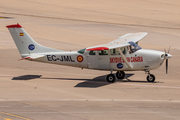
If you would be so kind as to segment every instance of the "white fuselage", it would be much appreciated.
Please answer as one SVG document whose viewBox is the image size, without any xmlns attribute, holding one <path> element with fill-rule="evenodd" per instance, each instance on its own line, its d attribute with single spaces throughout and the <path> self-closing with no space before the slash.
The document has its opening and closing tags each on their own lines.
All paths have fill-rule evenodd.
<svg viewBox="0 0 180 120">
<path fill-rule="evenodd" d="M 127 58 L 126 59 L 131 66 L 133 68 L 129 68 L 126 64 L 121 56 L 122 55 L 111 55 L 109 51 L 107 55 L 101 55 L 100 56 L 99 51 L 95 51 L 95 55 L 91 55 L 90 56 L 89 51 L 85 51 L 83 54 L 76 52 L 78 51 L 67 52 L 63 52 L 45 53 L 40 55 L 45 55 L 44 57 L 37 59 L 33 60 L 36 61 L 49 63 L 56 64 L 70 66 L 84 68 L 90 69 L 105 70 L 124 71 L 147 70 L 146 69 L 150 70 L 155 69 L 161 66 L 164 61 L 164 58 L 161 56 L 165 53 L 164 52 L 152 50 L 141 49 L 133 53 L 126 53 L 123 55 Z M 118 64 L 121 63 L 120 65 Z"/>
</svg>

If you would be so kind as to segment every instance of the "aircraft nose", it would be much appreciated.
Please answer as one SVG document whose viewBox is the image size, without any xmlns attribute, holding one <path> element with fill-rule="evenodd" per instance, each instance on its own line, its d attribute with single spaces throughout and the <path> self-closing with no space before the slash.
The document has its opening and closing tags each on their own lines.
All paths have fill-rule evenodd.
<svg viewBox="0 0 180 120">
<path fill-rule="evenodd" d="M 166 53 L 162 54 L 161 55 L 161 59 L 167 59 L 172 58 L 172 55 L 171 55 L 167 53 L 165 54 Z"/>
<path fill-rule="evenodd" d="M 173 58 L 172 57 L 172 55 L 171 55 L 167 53 L 166 52 L 165 59 Z"/>
</svg>

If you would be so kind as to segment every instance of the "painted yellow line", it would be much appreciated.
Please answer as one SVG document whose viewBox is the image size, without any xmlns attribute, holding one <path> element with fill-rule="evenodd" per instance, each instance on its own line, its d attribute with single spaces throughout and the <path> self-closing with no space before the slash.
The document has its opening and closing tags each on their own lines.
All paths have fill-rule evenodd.
<svg viewBox="0 0 180 120">
<path fill-rule="evenodd" d="M 6 17 L 0 17 L 0 19 L 6 19 Z"/>
<path fill-rule="evenodd" d="M 13 119 L 5 118 L 3 119 L 6 120 L 11 120 Z"/>
<path fill-rule="evenodd" d="M 26 120 L 32 120 L 21 116 L 16 115 L 4 112 L 0 112 L 1 113 L 11 116 L 18 118 L 20 118 Z"/>
</svg>

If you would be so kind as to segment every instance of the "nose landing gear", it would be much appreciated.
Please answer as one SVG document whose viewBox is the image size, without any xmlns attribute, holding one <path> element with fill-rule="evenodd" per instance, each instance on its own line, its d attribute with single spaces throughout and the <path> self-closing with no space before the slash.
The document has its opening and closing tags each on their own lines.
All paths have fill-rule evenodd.
<svg viewBox="0 0 180 120">
<path fill-rule="evenodd" d="M 149 71 L 148 73 L 147 80 L 149 82 L 154 82 L 155 81 L 155 77 L 152 73 L 151 75 Z"/>
</svg>

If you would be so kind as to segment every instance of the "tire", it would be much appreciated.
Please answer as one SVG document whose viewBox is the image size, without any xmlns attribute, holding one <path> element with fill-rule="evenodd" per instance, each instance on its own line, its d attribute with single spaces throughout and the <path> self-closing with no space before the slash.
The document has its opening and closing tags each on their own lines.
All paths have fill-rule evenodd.
<svg viewBox="0 0 180 120">
<path fill-rule="evenodd" d="M 115 81 L 115 75 L 113 74 L 109 74 L 109 76 L 108 74 L 106 78 L 107 82 L 112 83 L 116 82 Z"/>
<path fill-rule="evenodd" d="M 147 76 L 147 81 L 150 82 L 154 82 L 155 80 L 155 76 L 152 74 L 151 74 Z"/>
<path fill-rule="evenodd" d="M 116 73 L 116 77 L 119 79 L 124 79 L 125 75 L 125 72 L 123 71 L 117 71 Z"/>
</svg>

